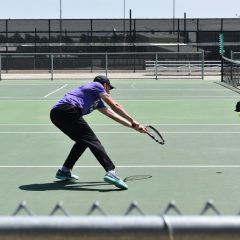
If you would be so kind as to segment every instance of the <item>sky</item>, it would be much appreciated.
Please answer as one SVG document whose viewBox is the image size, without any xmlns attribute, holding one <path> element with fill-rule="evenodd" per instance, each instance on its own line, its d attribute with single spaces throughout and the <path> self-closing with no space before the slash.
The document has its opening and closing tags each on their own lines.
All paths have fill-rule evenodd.
<svg viewBox="0 0 240 240">
<path fill-rule="evenodd" d="M 1 5 L 0 12 L 0 19 L 56 19 L 60 18 L 60 1 L 62 4 L 62 18 L 71 19 L 118 18 L 129 18 L 130 8 L 132 12 L 132 18 L 171 18 L 174 16 L 177 18 L 183 18 L 185 12 L 188 19 L 189 18 L 236 18 L 240 17 L 240 0 L 41 0 L 0 0 Z"/>
</svg>

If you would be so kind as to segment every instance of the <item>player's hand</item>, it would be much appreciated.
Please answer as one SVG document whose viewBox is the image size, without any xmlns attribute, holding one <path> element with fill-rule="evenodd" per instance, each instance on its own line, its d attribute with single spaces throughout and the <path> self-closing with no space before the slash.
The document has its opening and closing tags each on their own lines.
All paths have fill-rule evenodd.
<svg viewBox="0 0 240 240">
<path fill-rule="evenodd" d="M 147 131 L 145 126 L 143 125 L 142 125 L 136 121 L 133 120 L 132 124 L 132 128 L 141 133 L 146 133 Z"/>
<path fill-rule="evenodd" d="M 138 128 L 139 129 L 135 129 L 139 132 L 142 133 L 147 133 L 146 127 L 145 126 L 140 124 Z"/>
<path fill-rule="evenodd" d="M 134 119 L 131 124 L 133 129 L 138 130 L 138 129 L 140 125 L 141 124 L 136 121 Z"/>
</svg>

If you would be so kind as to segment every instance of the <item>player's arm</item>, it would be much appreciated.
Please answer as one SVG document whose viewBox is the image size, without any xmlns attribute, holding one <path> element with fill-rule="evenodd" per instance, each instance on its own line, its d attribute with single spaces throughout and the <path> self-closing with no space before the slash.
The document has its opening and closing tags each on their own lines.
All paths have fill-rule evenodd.
<svg viewBox="0 0 240 240">
<path fill-rule="evenodd" d="M 142 133 L 146 133 L 146 130 L 144 126 L 139 125 L 139 127 L 137 128 L 133 127 L 132 123 L 131 123 L 127 120 L 119 115 L 111 109 L 106 107 L 102 108 L 98 108 L 99 111 L 110 118 L 123 125 L 127 127 L 132 128 Z"/>
<path fill-rule="evenodd" d="M 131 123 L 133 127 L 135 126 L 139 126 L 139 123 L 132 118 L 121 106 L 120 104 L 119 104 L 114 100 L 113 99 L 110 95 L 106 93 L 101 93 L 103 94 L 100 94 L 101 99 L 106 103 L 107 103 L 112 110 L 119 115 Z"/>
<path fill-rule="evenodd" d="M 128 127 L 132 128 L 132 124 L 127 120 L 116 113 L 111 109 L 106 107 L 104 108 L 99 108 L 98 110 L 105 115 L 121 124 L 127 127 Z"/>
</svg>

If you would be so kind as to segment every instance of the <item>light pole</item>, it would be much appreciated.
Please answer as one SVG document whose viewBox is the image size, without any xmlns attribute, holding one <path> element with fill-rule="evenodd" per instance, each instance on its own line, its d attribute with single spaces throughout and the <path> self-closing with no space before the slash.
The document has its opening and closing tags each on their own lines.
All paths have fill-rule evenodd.
<svg viewBox="0 0 240 240">
<path fill-rule="evenodd" d="M 175 19 L 175 0 L 173 0 L 173 19 Z"/>
<path fill-rule="evenodd" d="M 60 20 L 62 20 L 62 0 L 60 0 L 60 7 L 59 12 L 60 16 L 59 14 L 60 17 Z"/>
<path fill-rule="evenodd" d="M 125 18 L 125 8 L 126 4 L 125 6 L 125 0 L 124 1 L 123 5 L 124 15 L 124 20 Z"/>
<path fill-rule="evenodd" d="M 173 34 L 175 30 L 175 0 L 173 0 Z"/>
<path fill-rule="evenodd" d="M 124 20 L 123 29 L 124 27 L 123 31 L 124 29 L 124 35 L 125 33 L 125 8 L 126 4 L 125 6 L 125 0 L 123 0 L 123 22 Z"/>
<path fill-rule="evenodd" d="M 62 37 L 62 0 L 60 0 L 59 12 L 60 24 L 60 51 L 61 53 L 61 49 Z"/>
<path fill-rule="evenodd" d="M 126 36 L 125 29 L 126 31 L 125 20 L 125 8 L 126 4 L 125 6 L 125 0 L 123 0 L 123 38 L 124 46 L 123 47 L 125 52 L 125 40 Z"/>
</svg>

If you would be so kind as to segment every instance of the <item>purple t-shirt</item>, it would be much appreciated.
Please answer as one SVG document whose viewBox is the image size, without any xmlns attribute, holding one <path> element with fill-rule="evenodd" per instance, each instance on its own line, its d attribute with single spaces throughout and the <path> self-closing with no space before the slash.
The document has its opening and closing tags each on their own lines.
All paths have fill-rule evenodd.
<svg viewBox="0 0 240 240">
<path fill-rule="evenodd" d="M 98 82 L 91 82 L 70 91 L 52 108 L 55 108 L 61 105 L 65 104 L 69 104 L 81 109 L 82 114 L 85 115 L 90 113 L 94 110 L 98 108 L 105 108 L 105 106 L 103 102 L 99 96 L 99 94 L 106 93 L 106 92 L 102 84 Z"/>
</svg>

